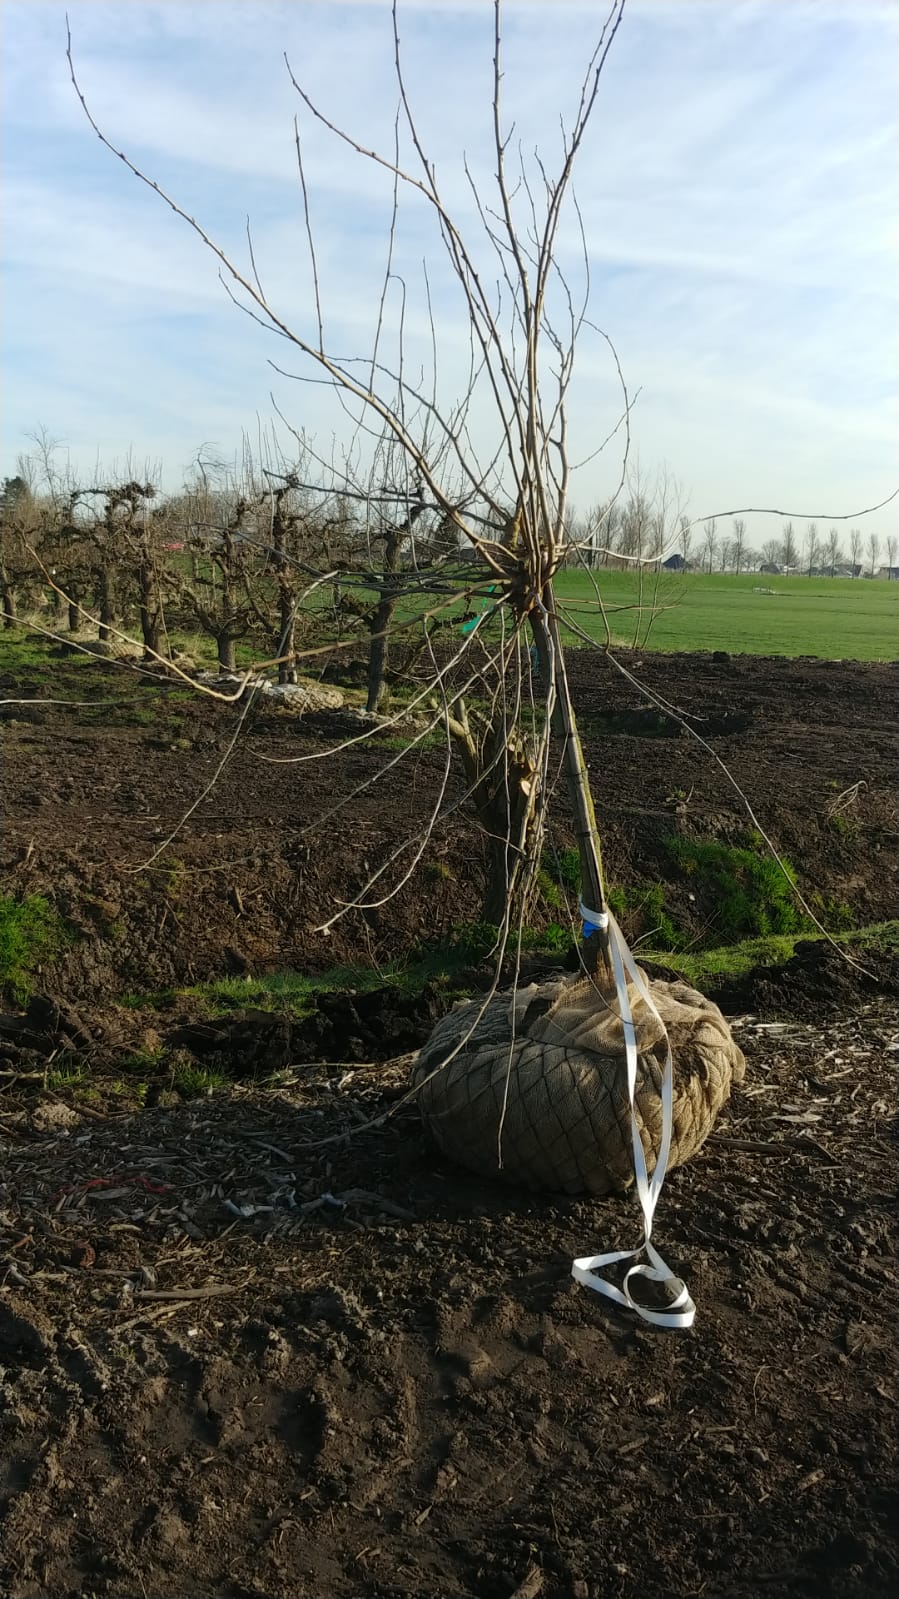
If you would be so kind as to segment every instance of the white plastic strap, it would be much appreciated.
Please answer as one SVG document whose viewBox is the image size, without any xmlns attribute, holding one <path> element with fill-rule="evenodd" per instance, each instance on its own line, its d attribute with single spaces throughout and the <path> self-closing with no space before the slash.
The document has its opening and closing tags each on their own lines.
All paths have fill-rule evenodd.
<svg viewBox="0 0 899 1599">
<path fill-rule="evenodd" d="M 605 930 L 609 925 L 609 913 L 605 911 L 598 912 L 588 908 L 581 899 L 578 907 L 581 920 L 592 930 Z"/>
<path fill-rule="evenodd" d="M 603 913 L 604 922 L 581 904 L 580 911 L 584 921 L 595 927 L 608 924 L 611 932 L 610 949 L 619 1011 L 624 1033 L 635 1183 L 643 1217 L 644 1238 L 638 1249 L 612 1252 L 574 1260 L 571 1273 L 577 1281 L 629 1308 L 648 1323 L 661 1328 L 679 1330 L 691 1327 L 697 1309 L 683 1281 L 673 1274 L 651 1243 L 653 1215 L 663 1186 L 670 1150 L 673 1121 L 673 1061 L 666 1033 L 666 1057 L 661 1084 L 662 1138 L 652 1179 L 648 1178 L 645 1156 L 637 1118 L 635 1101 L 638 1058 L 635 1029 L 627 988 L 627 973 L 649 1008 L 665 1030 L 659 1013 L 612 913 Z M 641 1306 L 630 1293 L 630 1281 L 639 1275 L 667 1286 L 673 1302 L 660 1310 Z M 637 1263 L 627 1270 L 620 1290 L 596 1273 L 596 1269 L 634 1258 L 643 1253 L 649 1263 Z"/>
</svg>

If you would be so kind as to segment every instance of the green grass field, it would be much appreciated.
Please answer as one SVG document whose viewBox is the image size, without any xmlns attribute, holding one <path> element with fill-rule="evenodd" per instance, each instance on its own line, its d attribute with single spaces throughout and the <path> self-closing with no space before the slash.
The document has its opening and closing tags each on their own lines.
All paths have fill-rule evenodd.
<svg viewBox="0 0 899 1599">
<path fill-rule="evenodd" d="M 641 649 L 677 651 L 720 650 L 737 653 L 887 661 L 899 657 L 899 583 L 889 581 L 717 574 L 645 575 L 641 595 L 637 574 L 621 571 L 596 572 L 615 642 L 622 645 L 637 642 Z M 560 604 L 580 627 L 593 638 L 604 640 L 605 632 L 588 573 L 569 571 L 561 573 L 555 582 Z M 663 607 L 650 623 L 650 607 Z"/>
<path fill-rule="evenodd" d="M 599 569 L 594 576 L 606 609 L 614 643 L 652 651 L 726 651 L 736 654 L 799 656 L 868 661 L 899 659 L 899 582 L 742 574 L 643 574 Z M 557 576 L 555 587 L 561 610 L 589 638 L 604 642 L 606 634 L 590 573 L 568 569 Z M 7 669 L 46 660 L 47 642 L 17 628 L 0 634 L 0 654 Z M 184 629 L 183 621 L 172 628 L 171 644 L 209 666 L 215 661 L 215 647 L 211 639 Z M 399 603 L 395 621 L 409 621 L 435 602 L 433 596 Z M 239 665 L 259 659 L 260 641 L 240 641 L 236 650 Z M 464 609 L 462 600 L 440 612 L 450 622 Z M 312 612 L 327 602 L 321 590 L 309 605 Z M 584 642 L 575 631 L 566 631 L 566 641 L 573 645 Z M 374 600 L 369 590 L 353 590 L 359 600 Z M 496 623 L 486 623 L 489 633 L 498 635 Z M 132 617 L 131 636 L 138 637 Z M 41 626 L 53 625 L 45 615 Z"/>
</svg>

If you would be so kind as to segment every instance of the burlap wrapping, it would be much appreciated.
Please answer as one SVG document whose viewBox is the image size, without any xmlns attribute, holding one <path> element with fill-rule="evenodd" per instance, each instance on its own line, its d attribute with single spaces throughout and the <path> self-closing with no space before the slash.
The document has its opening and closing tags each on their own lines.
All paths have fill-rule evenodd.
<svg viewBox="0 0 899 1599">
<path fill-rule="evenodd" d="M 623 1031 L 613 992 L 600 994 L 590 980 L 564 978 L 493 998 L 468 1039 L 479 1006 L 467 1001 L 440 1021 L 421 1051 L 413 1071 L 423 1118 L 444 1153 L 470 1169 L 535 1188 L 571 1193 L 623 1191 L 633 1184 L 633 1159 Z M 684 1163 L 700 1147 L 729 1095 L 731 1082 L 742 1080 L 746 1064 L 718 1007 L 685 984 L 646 980 L 669 1034 L 674 1072 L 673 1131 L 669 1167 Z M 661 1077 L 666 1055 L 663 1029 L 633 984 L 628 990 L 639 1054 L 636 1096 L 637 1116 L 649 1174 L 653 1172 L 661 1138 Z M 504 1100 L 501 1162 L 498 1137 Z M 459 1045 L 459 1053 L 439 1068 Z"/>
</svg>

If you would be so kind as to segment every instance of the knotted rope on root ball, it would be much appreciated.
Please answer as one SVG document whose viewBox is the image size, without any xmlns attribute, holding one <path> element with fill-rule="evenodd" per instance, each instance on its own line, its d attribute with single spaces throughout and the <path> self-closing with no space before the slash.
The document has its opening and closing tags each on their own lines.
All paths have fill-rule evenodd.
<svg viewBox="0 0 899 1599">
<path fill-rule="evenodd" d="M 557 979 L 490 1000 L 478 1021 L 478 1004 L 470 1000 L 439 1021 L 412 1070 L 423 1118 L 442 1152 L 469 1169 L 542 1190 L 600 1195 L 626 1191 L 635 1181 L 624 1033 L 614 986 L 599 978 Z M 667 1055 L 666 1030 L 673 1057 L 673 1124 L 669 1166 L 685 1163 L 705 1140 L 734 1083 L 743 1080 L 745 1061 L 719 1008 L 685 983 L 651 981 L 641 972 L 657 1011 L 656 1016 L 633 981 L 627 984 L 638 1054 L 635 1112 L 649 1174 L 654 1171 L 662 1136 L 661 1082 Z"/>
</svg>

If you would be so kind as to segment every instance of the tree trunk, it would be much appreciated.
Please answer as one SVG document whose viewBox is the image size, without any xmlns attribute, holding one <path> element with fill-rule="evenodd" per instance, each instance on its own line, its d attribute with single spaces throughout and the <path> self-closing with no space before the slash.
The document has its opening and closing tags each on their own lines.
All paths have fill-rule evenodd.
<svg viewBox="0 0 899 1599">
<path fill-rule="evenodd" d="M 274 500 L 274 513 L 272 519 L 272 543 L 279 594 L 279 631 L 276 643 L 276 653 L 279 659 L 278 670 L 278 685 L 292 685 L 297 683 L 297 674 L 295 654 L 295 606 L 286 549 L 286 538 L 287 526 L 282 502 L 287 489 L 277 491 Z"/>
<path fill-rule="evenodd" d="M 3 625 L 5 629 L 13 628 L 17 619 L 17 604 L 15 590 L 10 581 L 4 565 L 0 563 L 0 598 L 2 602 Z"/>
<path fill-rule="evenodd" d="M 395 607 L 396 601 L 382 590 L 382 597 L 371 616 L 371 635 L 368 662 L 366 711 L 375 713 L 383 703 L 385 692 L 385 678 L 388 656 L 388 631 Z"/>
<path fill-rule="evenodd" d="M 68 615 L 68 628 L 69 632 L 74 633 L 78 632 L 81 624 L 81 614 L 79 604 L 74 598 L 69 598 L 67 609 Z"/>
<path fill-rule="evenodd" d="M 281 657 L 278 669 L 278 682 L 282 685 L 297 684 L 295 624 L 295 614 L 293 598 L 289 590 L 282 585 L 280 591 L 278 652 Z"/>
<path fill-rule="evenodd" d="M 223 632 L 217 635 L 217 657 L 220 670 L 232 672 L 236 671 L 236 660 L 235 639 L 227 632 Z"/>
<path fill-rule="evenodd" d="M 391 527 L 385 536 L 384 569 L 379 590 L 379 599 L 370 621 L 371 635 L 369 651 L 366 710 L 372 714 L 378 710 L 384 698 L 386 673 L 388 661 L 388 633 L 397 601 L 394 579 L 398 566 L 403 537 L 410 532 L 420 508 L 414 507 L 406 523 L 399 527 Z"/>
<path fill-rule="evenodd" d="M 139 572 L 139 612 L 145 660 L 153 659 L 160 654 L 161 634 L 160 616 L 156 604 L 156 597 L 154 591 L 154 575 L 152 562 L 147 554 L 141 557 Z"/>
<path fill-rule="evenodd" d="M 108 642 L 110 635 L 110 627 L 116 623 L 114 580 L 112 569 L 105 564 L 100 569 L 98 576 L 98 597 L 100 613 L 99 637 L 100 641 Z"/>
<path fill-rule="evenodd" d="M 511 927 L 527 921 L 532 896 L 526 888 L 521 868 L 524 861 L 539 855 L 542 842 L 543 812 L 529 801 L 535 777 L 535 764 L 525 734 L 502 723 L 489 727 L 480 735 L 472 729 L 465 707 L 460 704 L 458 716 L 449 725 L 460 752 L 467 782 L 481 827 L 487 838 L 488 866 L 480 919 L 496 927 L 502 924 L 508 911 Z"/>
<path fill-rule="evenodd" d="M 535 779 L 534 766 L 522 742 L 508 751 L 508 791 L 506 787 L 505 763 L 491 775 L 493 794 L 479 807 L 479 815 L 488 837 L 488 871 L 482 910 L 482 920 L 492 925 L 501 925 L 509 906 L 511 927 L 528 924 L 536 885 L 525 886 L 520 869 L 521 861 L 539 857 L 543 839 L 542 813 L 529 804 L 529 788 Z"/>
</svg>

